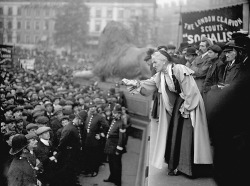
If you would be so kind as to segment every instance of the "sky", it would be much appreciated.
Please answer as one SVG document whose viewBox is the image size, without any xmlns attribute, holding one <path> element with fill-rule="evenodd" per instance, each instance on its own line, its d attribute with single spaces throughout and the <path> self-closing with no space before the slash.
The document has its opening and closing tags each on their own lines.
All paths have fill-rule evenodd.
<svg viewBox="0 0 250 186">
<path fill-rule="evenodd" d="M 157 4 L 162 5 L 167 4 L 169 4 L 173 2 L 179 3 L 177 2 L 182 1 L 186 2 L 186 0 L 156 0 L 157 2 Z"/>
</svg>

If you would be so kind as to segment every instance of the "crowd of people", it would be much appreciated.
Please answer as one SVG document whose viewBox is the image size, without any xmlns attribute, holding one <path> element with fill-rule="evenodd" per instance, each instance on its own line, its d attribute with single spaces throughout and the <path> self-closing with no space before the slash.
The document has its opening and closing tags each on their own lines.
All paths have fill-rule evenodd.
<svg viewBox="0 0 250 186">
<path fill-rule="evenodd" d="M 21 186 L 34 185 L 60 186 L 77 185 L 77 175 L 81 174 L 92 177 L 98 176 L 99 167 L 105 162 L 109 163 L 110 176 L 103 182 L 111 182 L 118 186 L 121 186 L 122 154 L 126 152 L 126 145 L 131 125 L 130 117 L 128 113 L 126 99 L 123 92 L 118 87 L 105 90 L 100 89 L 97 82 L 86 85 L 76 84 L 71 76 L 75 67 L 65 66 L 60 63 L 60 59 L 51 54 L 36 53 L 35 57 L 36 61 L 34 70 L 23 69 L 18 66 L 12 69 L 1 69 L 0 96 L 1 106 L 0 110 L 2 155 L 1 162 L 1 185 Z M 153 101 L 152 118 L 157 119 L 157 136 L 151 164 L 158 168 L 162 168 L 164 163 L 168 163 L 168 175 L 173 176 L 184 174 L 190 177 L 196 177 L 205 169 L 210 169 L 218 185 L 236 185 L 246 180 L 249 161 L 250 134 L 247 119 L 249 109 L 243 109 L 242 105 L 249 105 L 249 70 L 250 40 L 247 33 L 238 32 L 233 34 L 231 40 L 226 43 L 213 43 L 209 38 L 203 37 L 198 46 L 182 43 L 177 51 L 174 45 L 160 46 L 156 48 L 150 48 L 145 59 L 152 71 L 152 78 L 145 80 L 133 80 L 123 79 L 123 83 L 127 86 L 130 93 L 146 96 L 153 94 Z M 92 68 L 89 63 L 84 69 Z"/>
<path fill-rule="evenodd" d="M 121 162 L 122 154 L 126 152 L 126 145 L 131 124 L 126 101 L 123 91 L 116 86 L 107 90 L 103 90 L 99 87 L 97 82 L 91 82 L 87 85 L 76 84 L 73 79 L 72 74 L 73 69 L 68 66 L 64 66 L 52 56 L 40 53 L 35 56 L 35 70 L 29 70 L 16 67 L 11 69 L 1 69 L 1 83 L 0 88 L 1 108 L 0 112 L 1 128 L 1 181 L 1 185 L 18 186 L 31 186 L 35 185 L 50 186 L 73 186 L 78 184 L 77 176 L 81 174 L 91 177 L 98 176 L 99 167 L 105 163 L 109 162 L 110 176 L 103 182 L 111 182 L 118 186 L 121 186 L 121 180 L 122 166 Z"/>
<path fill-rule="evenodd" d="M 232 34 L 232 38 L 228 42 L 222 43 L 220 42 L 214 43 L 208 38 L 202 37 L 201 41 L 193 45 L 183 42 L 177 51 L 173 44 L 148 49 L 145 60 L 152 70 L 152 78 L 145 80 L 136 80 L 124 79 L 122 80 L 131 94 L 140 94 L 144 96 L 153 95 L 154 103 L 152 109 L 152 118 L 156 119 L 157 124 L 152 126 L 157 131 L 155 144 L 151 144 L 154 148 L 150 164 L 155 167 L 161 169 L 164 163 L 167 163 L 168 171 L 168 175 L 173 176 L 183 174 L 191 178 L 212 175 L 215 179 L 218 185 L 242 185 L 247 178 L 247 168 L 249 165 L 248 150 L 250 146 L 249 140 L 250 136 L 249 123 L 243 122 L 243 118 L 247 120 L 247 112 L 243 109 L 241 104 L 245 105 L 249 104 L 249 71 L 250 39 L 247 32 L 241 31 Z"/>
</svg>

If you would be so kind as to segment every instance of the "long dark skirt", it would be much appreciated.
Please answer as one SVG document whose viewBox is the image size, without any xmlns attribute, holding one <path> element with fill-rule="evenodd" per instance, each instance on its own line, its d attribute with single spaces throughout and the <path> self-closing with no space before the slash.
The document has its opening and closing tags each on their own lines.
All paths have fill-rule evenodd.
<svg viewBox="0 0 250 186">
<path fill-rule="evenodd" d="M 153 105 L 151 113 L 151 115 L 153 119 L 157 119 L 159 116 L 159 95 L 158 91 L 155 91 L 153 95 Z"/>
<path fill-rule="evenodd" d="M 167 138 L 166 148 L 165 155 L 165 159 L 168 166 L 169 171 L 172 171 L 176 169 L 181 172 L 189 176 L 193 176 L 193 129 L 192 125 L 191 120 L 190 118 L 186 119 L 182 117 L 180 112 L 179 110 L 181 106 L 184 101 L 181 97 L 178 97 L 175 102 L 169 126 Z"/>
</svg>

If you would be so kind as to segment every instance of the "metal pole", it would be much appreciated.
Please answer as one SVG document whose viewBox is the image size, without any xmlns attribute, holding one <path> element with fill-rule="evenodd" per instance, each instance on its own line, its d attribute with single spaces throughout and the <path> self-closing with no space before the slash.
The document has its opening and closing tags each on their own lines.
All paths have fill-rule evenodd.
<svg viewBox="0 0 250 186">
<path fill-rule="evenodd" d="M 182 17 L 181 16 L 182 6 L 180 2 L 180 6 L 179 17 L 180 15 L 179 19 L 178 28 L 177 41 L 177 47 L 179 47 L 180 35 L 180 28 L 182 24 L 182 18 L 181 20 Z"/>
</svg>

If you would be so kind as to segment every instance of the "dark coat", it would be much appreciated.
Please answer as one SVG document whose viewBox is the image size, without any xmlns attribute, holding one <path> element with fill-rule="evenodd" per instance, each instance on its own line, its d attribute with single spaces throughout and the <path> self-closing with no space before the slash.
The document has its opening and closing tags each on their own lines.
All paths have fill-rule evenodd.
<svg viewBox="0 0 250 186">
<path fill-rule="evenodd" d="M 107 154 L 114 154 L 117 152 L 121 153 L 124 147 L 126 138 L 126 127 L 122 120 L 113 120 L 110 126 L 109 130 L 107 134 L 105 147 L 104 152 Z"/>
<path fill-rule="evenodd" d="M 35 170 L 31 167 L 26 158 L 24 158 L 20 159 L 19 157 L 15 157 L 11 163 L 10 168 L 9 167 L 7 178 L 8 176 L 8 186 L 35 186 L 37 182 Z"/>
<path fill-rule="evenodd" d="M 96 139 L 96 134 L 106 133 L 104 132 L 107 131 L 108 127 L 109 127 L 107 122 L 105 118 L 102 116 L 98 114 L 94 114 L 96 115 L 93 115 L 92 121 L 90 122 L 91 115 L 89 116 L 88 117 L 85 124 L 84 132 L 86 137 L 85 140 L 85 146 L 90 146 L 94 147 L 95 146 L 99 146 L 101 142 L 100 140 Z M 88 128 L 89 126 L 89 130 L 88 132 Z"/>
<path fill-rule="evenodd" d="M 208 55 L 206 55 L 202 58 L 201 54 L 200 56 L 197 56 L 192 63 L 190 69 L 191 69 L 195 72 L 194 73 L 193 75 L 198 87 L 200 91 L 201 93 L 202 91 L 202 89 L 203 83 L 206 77 L 207 72 L 211 64 L 211 62 Z"/>
<path fill-rule="evenodd" d="M 80 139 L 78 131 L 76 127 L 71 123 L 70 123 L 62 128 L 60 140 L 57 149 L 59 152 L 64 151 L 68 149 L 74 149 L 79 150 L 81 146 L 80 143 Z"/>
<path fill-rule="evenodd" d="M 37 158 L 37 160 L 38 158 L 43 165 L 44 167 L 44 169 L 50 160 L 49 159 L 49 157 L 53 156 L 53 150 L 54 150 L 52 146 L 47 146 L 39 140 L 37 144 L 37 147 L 34 148 L 34 153 Z"/>
<path fill-rule="evenodd" d="M 216 61 L 212 60 L 212 63 L 209 68 L 207 72 L 207 74 L 204 82 L 203 83 L 203 92 L 205 93 L 210 90 L 213 85 L 217 85 L 220 81 L 222 84 L 223 80 L 223 76 L 226 64 L 219 59 L 214 60 Z"/>
<path fill-rule="evenodd" d="M 208 118 L 211 122 L 210 131 L 214 148 L 214 175 L 219 186 L 225 186 L 244 185 L 249 181 L 250 153 L 250 126 L 248 121 L 249 119 L 249 109 L 244 108 L 250 104 L 250 93 L 249 89 L 250 79 L 249 70 L 245 72 L 241 70 L 241 77 L 227 87 L 214 93 L 208 103 L 207 108 Z"/>
<path fill-rule="evenodd" d="M 229 63 L 228 63 L 225 68 L 225 70 L 223 78 L 225 84 L 230 84 L 237 79 L 240 73 L 241 65 L 241 63 L 234 63 L 231 67 Z"/>
</svg>

